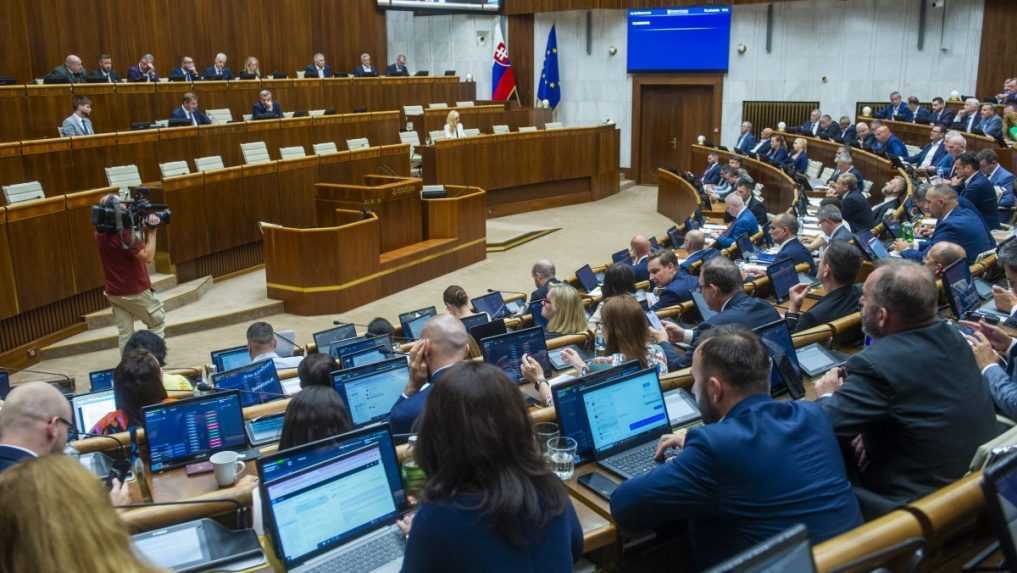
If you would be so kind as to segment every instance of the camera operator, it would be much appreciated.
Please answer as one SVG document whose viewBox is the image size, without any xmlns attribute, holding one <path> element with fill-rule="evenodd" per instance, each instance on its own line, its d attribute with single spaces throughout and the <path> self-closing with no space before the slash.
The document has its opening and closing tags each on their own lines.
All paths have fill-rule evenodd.
<svg viewBox="0 0 1017 573">
<path fill-rule="evenodd" d="M 104 291 L 112 307 L 113 319 L 118 331 L 119 348 L 122 352 L 129 338 L 134 332 L 134 320 L 141 320 L 149 330 L 161 337 L 165 336 L 165 311 L 162 303 L 153 293 L 147 266 L 155 259 L 157 228 L 161 221 L 157 214 L 151 213 L 144 217 L 143 231 L 136 233 L 134 228 L 128 226 L 113 229 L 97 227 L 95 236 L 105 277 Z M 116 212 L 118 217 L 127 210 L 116 194 L 108 194 L 100 201 L 99 207 L 105 210 Z"/>
</svg>

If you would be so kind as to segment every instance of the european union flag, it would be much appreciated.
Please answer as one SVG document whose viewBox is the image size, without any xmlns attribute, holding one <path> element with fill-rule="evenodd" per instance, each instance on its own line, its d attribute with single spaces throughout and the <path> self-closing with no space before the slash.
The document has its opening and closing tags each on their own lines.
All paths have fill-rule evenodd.
<svg viewBox="0 0 1017 573">
<path fill-rule="evenodd" d="M 556 108 L 561 98 L 561 92 L 558 62 L 558 55 L 556 33 L 556 27 L 552 25 L 547 42 L 539 89 L 537 94 L 539 101 L 547 100 L 551 108 Z"/>
</svg>

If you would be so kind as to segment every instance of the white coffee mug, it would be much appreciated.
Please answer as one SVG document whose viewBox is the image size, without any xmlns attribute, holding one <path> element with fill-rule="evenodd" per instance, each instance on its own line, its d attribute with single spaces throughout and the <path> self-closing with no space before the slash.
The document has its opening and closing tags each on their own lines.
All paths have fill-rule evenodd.
<svg viewBox="0 0 1017 573">
<path fill-rule="evenodd" d="M 220 487 L 228 487 L 234 484 L 237 480 L 237 476 L 244 471 L 246 464 L 239 460 L 239 454 L 233 451 L 222 451 L 212 455 L 209 459 L 213 466 L 213 470 L 216 481 Z"/>
</svg>

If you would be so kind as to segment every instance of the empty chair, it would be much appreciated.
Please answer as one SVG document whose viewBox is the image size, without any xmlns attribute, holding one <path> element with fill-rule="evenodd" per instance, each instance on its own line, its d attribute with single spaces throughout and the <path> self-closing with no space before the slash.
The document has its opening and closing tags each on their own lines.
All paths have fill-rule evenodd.
<svg viewBox="0 0 1017 573">
<path fill-rule="evenodd" d="M 808 162 L 808 166 L 806 172 L 807 177 L 813 179 L 818 177 L 823 167 L 822 163 L 819 161 L 810 159 Z"/>
<path fill-rule="evenodd" d="M 293 117 L 295 112 L 291 111 L 287 112 L 285 112 L 283 113 L 283 117 L 288 119 Z"/>
<path fill-rule="evenodd" d="M 404 131 L 399 134 L 401 143 L 410 145 L 411 171 L 418 171 L 422 164 L 422 156 L 415 152 L 415 148 L 420 145 L 419 134 L 415 131 Z"/>
<path fill-rule="evenodd" d="M 305 149 L 301 146 L 293 146 L 289 147 L 284 147 L 280 148 L 280 155 L 281 159 L 290 159 L 301 158 L 306 157 Z"/>
<path fill-rule="evenodd" d="M 206 114 L 212 122 L 216 124 L 227 123 L 233 120 L 231 111 L 227 108 L 223 108 L 219 109 L 212 109 L 206 110 Z"/>
<path fill-rule="evenodd" d="M 190 170 L 186 161 L 176 161 L 172 162 L 160 163 L 159 165 L 162 177 L 165 178 L 190 174 Z"/>
<path fill-rule="evenodd" d="M 242 117 L 244 121 L 250 121 L 253 119 L 253 115 L 251 114 L 242 114 Z"/>
<path fill-rule="evenodd" d="M 30 181 L 11 185 L 3 186 L 2 189 L 6 203 L 9 205 L 26 201 L 41 199 L 45 198 L 43 187 L 39 181 Z"/>
<path fill-rule="evenodd" d="M 409 117 L 420 116 L 424 115 L 424 109 L 422 105 L 409 105 L 403 107 L 405 117 Z"/>
<path fill-rule="evenodd" d="M 824 167 L 819 178 L 823 181 L 827 181 L 831 177 L 832 177 L 835 172 L 834 168 L 828 167 Z"/>
<path fill-rule="evenodd" d="M 506 125 L 493 125 L 492 129 L 494 134 L 499 134 L 510 133 L 510 128 Z"/>
<path fill-rule="evenodd" d="M 457 101 L 456 103 L 456 107 L 473 107 L 475 106 L 475 102 L 473 101 Z"/>
<path fill-rule="evenodd" d="M 443 102 L 436 102 L 438 103 L 433 103 L 429 104 L 428 109 L 448 109 L 448 104 Z"/>
<path fill-rule="evenodd" d="M 346 141 L 347 147 L 350 151 L 371 147 L 370 146 L 368 138 L 356 138 L 354 139 L 350 139 Z"/>
<path fill-rule="evenodd" d="M 563 129 L 564 127 L 561 122 L 549 122 L 545 124 L 544 129 L 547 130 Z M 521 127 L 520 131 L 525 131 Z"/>
<path fill-rule="evenodd" d="M 262 163 L 271 161 L 270 154 L 264 141 L 256 141 L 258 142 L 241 143 L 241 149 L 245 164 L 251 164 Z"/>
<path fill-rule="evenodd" d="M 436 142 L 441 141 L 447 139 L 444 130 L 433 130 L 429 132 L 429 135 L 431 142 Z"/>
<path fill-rule="evenodd" d="M 141 186 L 142 182 L 138 168 L 135 164 L 130 165 L 116 166 L 105 168 L 105 172 L 109 186 L 122 189 L 134 186 Z"/>
<path fill-rule="evenodd" d="M 479 128 L 468 128 L 464 130 L 464 134 L 468 137 L 473 137 L 481 135 L 481 132 Z"/>
<path fill-rule="evenodd" d="M 325 109 L 314 109 L 308 111 L 308 115 L 311 117 L 316 117 L 323 116 L 327 113 Z"/>
<path fill-rule="evenodd" d="M 313 144 L 313 150 L 315 155 L 325 155 L 338 153 L 337 145 L 333 142 L 325 142 Z"/>
<path fill-rule="evenodd" d="M 518 129 L 518 132 L 523 133 L 531 132 L 535 132 L 537 131 L 537 127 L 533 126 L 523 126 Z"/>
<path fill-rule="evenodd" d="M 908 144 L 906 147 L 907 150 L 909 155 L 913 156 L 918 154 L 921 150 L 921 148 L 917 146 Z"/>
<path fill-rule="evenodd" d="M 221 156 L 207 156 L 194 159 L 196 170 L 202 172 L 225 169 L 224 163 Z"/>
<path fill-rule="evenodd" d="M 873 181 L 869 180 L 865 180 L 863 183 L 863 193 L 868 196 L 873 185 Z"/>
</svg>

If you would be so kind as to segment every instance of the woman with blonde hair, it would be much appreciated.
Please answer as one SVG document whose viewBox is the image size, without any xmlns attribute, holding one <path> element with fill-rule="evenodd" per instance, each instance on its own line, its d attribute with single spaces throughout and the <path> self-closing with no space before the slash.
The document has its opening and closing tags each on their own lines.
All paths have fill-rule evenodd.
<svg viewBox="0 0 1017 573">
<path fill-rule="evenodd" d="M 542 305 L 541 314 L 548 322 L 545 328 L 545 337 L 552 338 L 568 335 L 581 334 L 587 331 L 588 320 L 582 300 L 574 287 L 564 283 L 556 283 L 548 290 L 548 294 Z"/>
<path fill-rule="evenodd" d="M 601 317 L 605 341 L 606 356 L 593 359 L 592 365 L 604 367 L 613 367 L 631 360 L 639 361 L 641 369 L 655 367 L 661 375 L 668 372 L 666 356 L 660 346 L 653 340 L 648 320 L 640 305 L 632 295 L 621 295 L 610 298 L 602 306 Z M 582 376 L 591 369 L 573 349 L 567 349 L 562 352 L 561 356 L 564 361 L 577 369 Z"/>
<path fill-rule="evenodd" d="M 60 455 L 51 455 L 23 462 L 0 474 L 0 530 L 0 573 L 75 571 L 115 571 L 119 573 L 155 573 L 161 570 L 141 562 L 132 550 L 127 527 L 110 504 L 110 498 L 102 483 L 74 458 Z"/>
<path fill-rule="evenodd" d="M 463 126 L 460 121 L 460 116 L 459 112 L 455 110 L 451 110 L 448 114 L 446 124 L 444 128 L 444 134 L 447 139 L 465 138 L 465 131 Z"/>
<path fill-rule="evenodd" d="M 243 75 L 248 76 L 252 78 L 261 78 L 259 62 L 257 58 L 253 56 L 249 56 L 246 60 L 243 71 Z"/>
<path fill-rule="evenodd" d="M 803 138 L 799 137 L 794 139 L 793 144 L 793 152 L 789 159 L 789 163 L 791 163 L 796 172 L 804 174 L 808 167 L 809 161 L 807 151 L 807 141 Z"/>
</svg>

